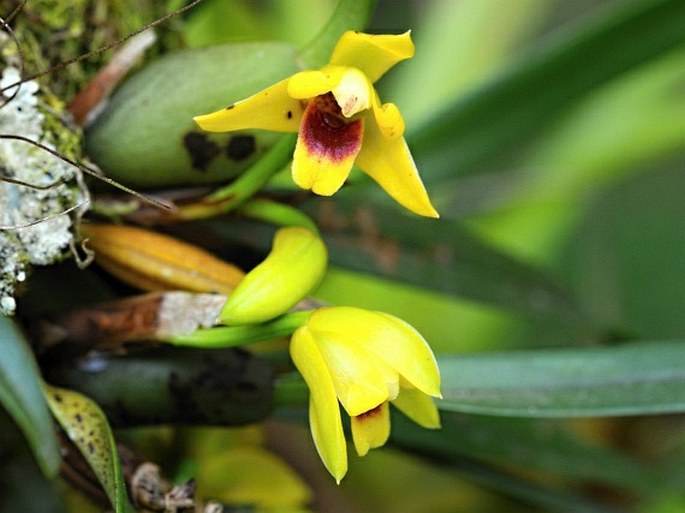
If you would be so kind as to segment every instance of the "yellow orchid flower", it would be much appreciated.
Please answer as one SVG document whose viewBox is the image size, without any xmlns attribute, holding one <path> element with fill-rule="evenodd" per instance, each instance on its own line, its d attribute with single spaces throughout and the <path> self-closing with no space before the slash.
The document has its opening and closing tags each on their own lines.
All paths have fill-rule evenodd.
<svg viewBox="0 0 685 513">
<path fill-rule="evenodd" d="M 428 344 L 416 330 L 404 321 L 388 314 L 351 307 L 326 307 L 318 310 L 293 334 L 290 349 L 292 359 L 310 389 L 309 414 L 312 436 L 323 463 L 339 484 L 347 470 L 347 453 L 339 402 L 351 418 L 351 430 L 356 451 L 361 456 L 386 442 L 390 432 L 389 402 L 418 424 L 426 428 L 438 428 L 440 424 L 438 411 L 431 397 L 440 397 L 440 377 L 436 361 Z"/>
<path fill-rule="evenodd" d="M 378 183 L 397 202 L 417 214 L 430 217 L 439 217 L 429 199 L 403 135 L 405 124 L 397 106 L 391 103 L 382 104 L 372 84 L 397 63 L 414 56 L 414 46 L 409 32 L 399 35 L 371 35 L 348 30 L 339 40 L 327 65 L 318 70 L 302 71 L 244 100 L 212 113 L 193 118 L 205 131 L 222 132 L 249 129 L 260 129 L 299 133 L 292 166 L 292 178 L 298 186 L 329 197 L 341 187 L 355 164 Z"/>
</svg>

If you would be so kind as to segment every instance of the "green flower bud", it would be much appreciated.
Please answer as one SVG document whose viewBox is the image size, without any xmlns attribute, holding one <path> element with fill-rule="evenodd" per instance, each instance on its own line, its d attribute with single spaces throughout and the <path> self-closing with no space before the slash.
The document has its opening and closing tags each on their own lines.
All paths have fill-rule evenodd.
<svg viewBox="0 0 685 513">
<path fill-rule="evenodd" d="M 109 177 L 135 187 L 154 187 L 196 183 L 212 183 L 236 176 L 252 164 L 275 143 L 280 134 L 252 130 L 221 134 L 209 134 L 198 128 L 192 118 L 199 113 L 223 108 L 296 71 L 295 48 L 285 43 L 233 43 L 217 46 L 183 51 L 170 54 L 152 63 L 123 84 L 113 96 L 104 111 L 86 131 L 87 152 Z"/>
<path fill-rule="evenodd" d="M 219 316 L 218 322 L 231 325 L 262 323 L 284 313 L 295 305 L 314 289 L 324 275 L 327 262 L 327 250 L 322 240 L 310 230 L 299 227 L 287 227 L 279 230 L 276 234 L 271 252 L 264 261 L 247 274 L 229 297 Z"/>
</svg>

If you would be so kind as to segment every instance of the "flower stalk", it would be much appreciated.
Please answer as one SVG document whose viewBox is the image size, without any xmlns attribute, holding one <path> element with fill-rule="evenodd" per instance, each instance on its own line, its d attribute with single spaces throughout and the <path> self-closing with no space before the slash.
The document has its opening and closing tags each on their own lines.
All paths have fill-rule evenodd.
<svg viewBox="0 0 685 513">
<path fill-rule="evenodd" d="M 210 194 L 191 204 L 179 205 L 177 209 L 168 214 L 179 220 L 188 220 L 205 218 L 227 213 L 240 206 L 262 188 L 274 174 L 281 170 L 290 160 L 295 144 L 295 136 L 285 135 L 266 154 L 230 184 L 220 188 Z"/>
</svg>

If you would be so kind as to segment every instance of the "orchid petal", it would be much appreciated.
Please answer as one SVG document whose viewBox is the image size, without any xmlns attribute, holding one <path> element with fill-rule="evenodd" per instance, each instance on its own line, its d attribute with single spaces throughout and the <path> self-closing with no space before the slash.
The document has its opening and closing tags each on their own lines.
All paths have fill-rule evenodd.
<svg viewBox="0 0 685 513">
<path fill-rule="evenodd" d="M 371 449 L 383 446 L 388 440 L 390 432 L 390 417 L 388 403 L 384 402 L 376 408 L 357 416 L 351 417 L 351 430 L 356 450 L 359 456 L 365 456 L 368 452 Z"/>
<path fill-rule="evenodd" d="M 302 118 L 298 139 L 293 157 L 292 176 L 296 184 L 302 188 L 311 190 L 317 194 L 327 196 L 334 194 L 344 183 L 362 146 L 364 127 L 362 119 L 346 123 L 327 112 L 320 112 L 317 102 L 325 100 L 324 96 L 311 101 Z"/>
<path fill-rule="evenodd" d="M 316 341 L 320 352 L 328 367 L 338 398 L 346 411 L 351 416 L 355 416 L 371 410 L 387 400 L 396 398 L 399 391 L 399 374 L 382 360 L 374 357 L 350 336 L 347 331 L 317 331 L 310 328 L 310 332 Z M 312 315 L 316 316 L 318 312 Z"/>
<path fill-rule="evenodd" d="M 308 327 L 319 341 L 320 333 L 331 330 L 330 326 L 338 326 L 350 346 L 354 345 L 354 351 L 373 354 L 370 359 L 384 361 L 388 366 L 397 371 L 406 382 L 424 393 L 436 397 L 440 397 L 440 376 L 435 358 L 425 339 L 409 324 L 393 316 L 380 312 L 370 311 L 353 307 L 331 307 L 320 309 L 308 319 Z M 324 356 L 330 365 L 330 357 Z"/>
<path fill-rule="evenodd" d="M 404 120 L 397 106 L 392 103 L 381 104 L 380 100 L 374 89 L 372 105 L 374 117 L 378 128 L 384 137 L 392 139 L 398 138 L 404 134 L 405 126 Z"/>
<path fill-rule="evenodd" d="M 216 132 L 222 132 L 249 129 L 261 129 L 285 132 L 297 132 L 304 109 L 299 100 L 289 96 L 287 92 L 288 78 L 246 99 L 209 114 L 194 117 L 195 122 L 205 131 Z"/>
<path fill-rule="evenodd" d="M 364 131 L 364 142 L 355 162 L 358 167 L 372 178 L 394 199 L 406 208 L 417 214 L 435 218 L 440 216 L 431 203 L 404 138 L 393 138 L 385 137 L 375 121 L 364 115 L 365 124 Z"/>
<path fill-rule="evenodd" d="M 428 343 L 418 331 L 408 323 L 399 318 L 383 312 L 372 312 L 384 319 L 386 324 L 383 332 L 374 337 L 370 337 L 367 346 L 369 350 L 384 360 L 399 372 L 403 380 L 423 393 L 435 397 L 442 397 L 440 390 L 440 372 L 434 355 Z"/>
<path fill-rule="evenodd" d="M 293 362 L 303 377 L 310 391 L 309 415 L 310 427 L 316 448 L 325 466 L 338 483 L 343 478 L 347 471 L 347 452 L 340 411 L 336 393 L 329 369 L 307 327 L 303 326 L 294 333 L 290 347 L 290 351 Z"/>
<path fill-rule="evenodd" d="M 372 83 L 376 82 L 382 75 L 399 62 L 414 56 L 415 50 L 409 31 L 399 35 L 373 35 L 352 31 L 346 31 L 338 42 L 334 50 L 329 63 L 331 65 L 352 66 L 360 69 Z"/>
<path fill-rule="evenodd" d="M 308 99 L 332 92 L 338 103 L 344 116 L 348 118 L 361 111 L 371 108 L 374 95 L 373 86 L 364 73 L 357 68 L 346 66 L 326 66 L 319 70 L 298 72 L 290 78 L 287 87 L 287 92 L 291 97 L 301 99 Z"/>
<path fill-rule="evenodd" d="M 302 71 L 295 74 L 288 79 L 287 90 L 287 94 L 293 98 L 300 99 L 309 99 L 330 92 L 339 80 L 344 68 L 327 66 L 319 70 Z"/>
<path fill-rule="evenodd" d="M 436 429 L 440 427 L 440 421 L 438 409 L 433 399 L 416 389 L 410 388 L 402 388 L 397 398 L 392 401 L 392 404 L 413 421 L 423 427 L 429 429 Z"/>
</svg>

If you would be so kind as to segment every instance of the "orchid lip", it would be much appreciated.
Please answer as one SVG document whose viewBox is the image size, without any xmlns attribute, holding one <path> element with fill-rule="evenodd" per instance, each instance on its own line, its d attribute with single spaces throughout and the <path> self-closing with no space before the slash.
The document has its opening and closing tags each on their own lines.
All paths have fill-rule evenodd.
<svg viewBox="0 0 685 513">
<path fill-rule="evenodd" d="M 306 110 L 301 125 L 300 136 L 311 154 L 331 163 L 340 163 L 345 160 L 356 156 L 361 147 L 363 135 L 363 127 L 362 120 L 347 121 L 340 114 L 340 108 L 331 93 L 327 93 L 312 100 Z"/>
</svg>

